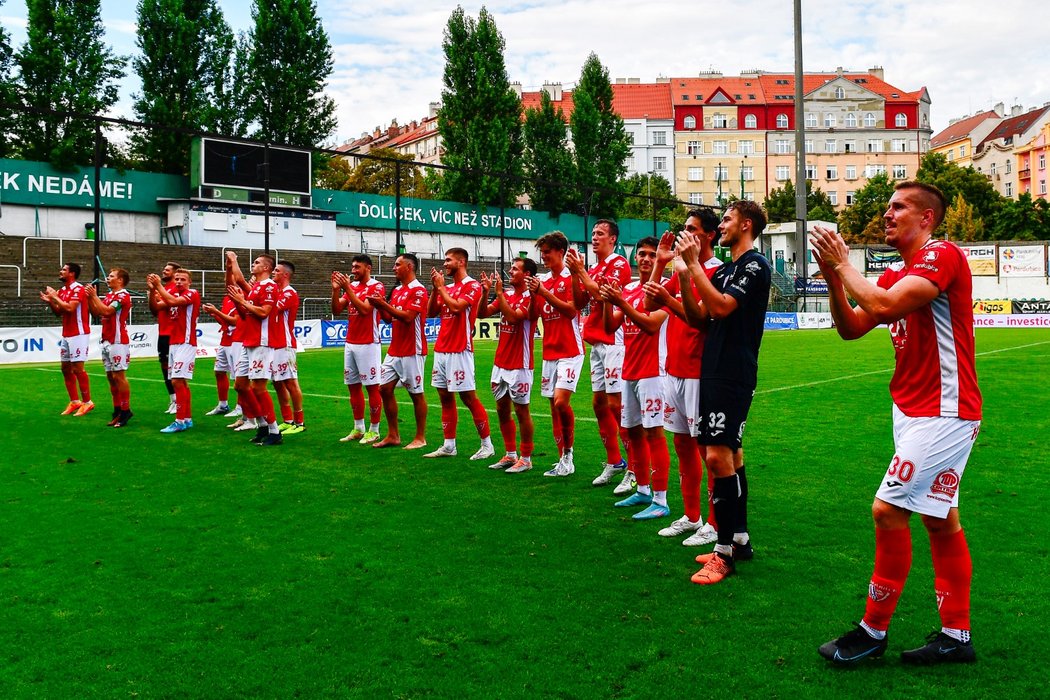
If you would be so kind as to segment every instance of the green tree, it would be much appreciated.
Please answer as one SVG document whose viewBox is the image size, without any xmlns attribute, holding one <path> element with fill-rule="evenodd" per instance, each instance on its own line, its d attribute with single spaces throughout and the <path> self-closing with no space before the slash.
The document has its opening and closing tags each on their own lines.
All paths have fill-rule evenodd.
<svg viewBox="0 0 1050 700">
<path fill-rule="evenodd" d="M 1024 192 L 1017 200 L 1009 199 L 1004 200 L 992 222 L 991 231 L 993 240 L 1050 240 L 1050 207 L 1044 199 L 1033 199 L 1030 193 Z"/>
<path fill-rule="evenodd" d="M 585 61 L 577 87 L 573 92 L 574 109 L 570 119 L 579 189 L 578 198 L 591 216 L 613 216 L 618 208 L 617 185 L 626 173 L 626 160 L 630 152 L 630 143 L 622 119 L 613 109 L 613 93 L 607 69 L 602 65 L 596 54 L 591 53 Z"/>
<path fill-rule="evenodd" d="M 245 100 L 245 121 L 254 127 L 253 138 L 263 141 L 301 147 L 310 147 L 326 141 L 336 128 L 335 103 L 323 91 L 334 66 L 330 42 L 318 16 L 315 0 L 254 0 L 252 10 L 253 25 L 247 37 L 247 45 L 240 50 L 244 88 L 241 92 Z"/>
<path fill-rule="evenodd" d="M 676 201 L 668 180 L 661 175 L 633 174 L 619 182 L 619 189 L 625 195 L 634 195 L 622 197 L 616 214 L 617 218 L 626 219 L 652 220 L 655 214 L 656 220 L 669 223 L 680 220 L 684 222 L 685 207 Z"/>
<path fill-rule="evenodd" d="M 525 188 L 534 209 L 547 212 L 553 217 L 571 209 L 575 205 L 571 184 L 575 180 L 574 161 L 568 146 L 566 119 L 560 107 L 555 109 L 548 93 L 544 90 L 541 94 L 540 108 L 526 110 L 523 128 L 523 158 L 526 181 Z"/>
<path fill-rule="evenodd" d="M 48 161 L 61 168 L 94 162 L 94 126 L 90 116 L 103 113 L 115 104 L 118 98 L 118 80 L 122 78 L 125 60 L 103 44 L 103 28 L 100 15 L 100 0 L 27 0 L 27 40 L 15 55 L 20 75 L 18 87 L 19 101 L 24 108 L 16 116 L 15 141 L 18 152 L 24 159 Z"/>
<path fill-rule="evenodd" d="M 1004 200 L 994 188 L 990 180 L 983 174 L 970 167 L 963 168 L 951 162 L 941 153 L 927 153 L 923 158 L 919 169 L 916 174 L 916 180 L 938 187 L 944 194 L 948 202 L 953 202 L 958 194 L 962 194 L 967 202 L 972 206 L 979 217 L 987 221 L 992 220 Z"/>
<path fill-rule="evenodd" d="M 13 64 L 13 52 L 10 42 L 10 36 L 4 28 L 0 25 L 0 158 L 10 157 L 13 151 L 11 137 L 14 126 L 15 105 L 17 100 L 17 94 L 14 82 L 11 75 Z M 1 8 L 5 0 L 0 0 Z"/>
<path fill-rule="evenodd" d="M 411 155 L 399 153 L 391 149 L 381 148 L 372 150 L 367 154 L 376 158 L 360 157 L 356 165 L 350 166 L 348 158 L 333 158 L 328 167 L 333 173 L 326 178 L 328 184 L 336 184 L 340 175 L 346 173 L 340 186 L 330 188 L 370 194 L 393 196 L 397 193 L 398 169 L 400 169 L 400 188 L 401 196 L 425 199 L 432 199 L 433 195 L 423 174 L 418 166 L 410 165 L 413 160 Z M 396 161 L 401 161 L 400 167 Z"/>
<path fill-rule="evenodd" d="M 225 83 L 234 55 L 234 37 L 215 0 L 139 0 L 137 11 L 138 34 L 136 42 L 142 54 L 133 60 L 133 67 L 141 79 L 142 89 L 135 97 L 133 109 L 138 120 L 162 127 L 173 127 L 179 131 L 160 128 L 133 132 L 131 139 L 132 152 L 146 169 L 185 174 L 189 167 L 190 132 L 213 130 L 219 109 L 216 93 L 223 96 L 228 89 Z"/>
<path fill-rule="evenodd" d="M 443 198 L 481 204 L 511 204 L 523 190 L 521 103 L 509 82 L 504 59 L 505 42 L 489 12 L 483 6 L 476 20 L 466 15 L 462 7 L 457 7 L 448 20 L 442 44 L 446 60 L 443 77 L 442 106 L 438 114 L 438 123 L 445 150 L 442 163 L 455 169 L 446 170 L 441 180 Z M 509 176 L 504 181 L 487 173 L 501 173 Z"/>
<path fill-rule="evenodd" d="M 974 207 L 968 203 L 960 191 L 946 212 L 944 220 L 939 228 L 947 240 L 969 242 L 984 240 L 984 222 L 976 213 Z"/>
<path fill-rule="evenodd" d="M 893 184 L 885 173 L 870 177 L 864 186 L 855 192 L 853 204 L 847 207 L 838 215 L 839 231 L 847 243 L 871 242 L 864 240 L 866 229 L 870 229 L 873 221 L 880 220 L 893 193 Z M 872 236 L 869 230 L 867 236 Z"/>
<path fill-rule="evenodd" d="M 789 180 L 780 188 L 776 188 L 770 191 L 763 204 L 770 223 L 780 223 L 796 220 L 796 205 L 795 201 L 796 193 L 793 183 Z M 807 198 L 807 220 L 837 221 L 838 215 L 828 195 L 819 188 L 814 188 L 812 181 L 806 180 Z"/>
</svg>

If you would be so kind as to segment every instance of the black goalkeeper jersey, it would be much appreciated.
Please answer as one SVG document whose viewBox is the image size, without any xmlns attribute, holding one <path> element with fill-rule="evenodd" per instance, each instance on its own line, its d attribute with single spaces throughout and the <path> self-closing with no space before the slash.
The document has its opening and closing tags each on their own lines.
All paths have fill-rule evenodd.
<svg viewBox="0 0 1050 700">
<path fill-rule="evenodd" d="M 738 258 L 719 267 L 711 280 L 715 288 L 734 297 L 738 303 L 738 308 L 725 318 L 712 320 L 707 331 L 701 367 L 701 379 L 713 379 L 737 382 L 751 388 L 756 387 L 759 349 L 762 338 L 771 285 L 771 271 L 767 259 L 756 250 L 750 250 Z"/>
</svg>

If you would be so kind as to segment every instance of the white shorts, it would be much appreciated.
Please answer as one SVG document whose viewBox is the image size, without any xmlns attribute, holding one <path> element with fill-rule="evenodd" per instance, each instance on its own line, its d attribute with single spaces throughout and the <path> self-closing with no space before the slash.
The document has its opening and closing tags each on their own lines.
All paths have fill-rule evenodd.
<svg viewBox="0 0 1050 700">
<path fill-rule="evenodd" d="M 272 375 L 273 349 L 269 347 L 259 346 L 249 348 L 244 346 L 239 356 L 235 376 L 239 377 L 247 377 L 252 380 L 263 379 L 269 380 Z"/>
<path fill-rule="evenodd" d="M 381 367 L 381 384 L 387 384 L 393 382 L 399 382 L 409 393 L 416 394 L 423 393 L 424 389 L 423 377 L 424 375 L 425 355 L 413 355 L 400 357 L 387 355 Z"/>
<path fill-rule="evenodd" d="M 192 379 L 196 357 L 196 347 L 188 343 L 170 344 L 169 353 L 169 379 Z"/>
<path fill-rule="evenodd" d="M 664 377 L 657 376 L 634 380 L 625 380 L 622 395 L 621 426 L 625 428 L 635 427 L 640 425 L 644 428 L 662 427 L 664 423 Z"/>
<path fill-rule="evenodd" d="M 531 398 L 531 391 L 534 375 L 533 369 L 504 369 L 493 365 L 491 377 L 491 385 L 493 397 L 498 401 L 509 393 L 512 402 L 521 405 L 529 405 Z"/>
<path fill-rule="evenodd" d="M 541 371 L 541 397 L 552 398 L 556 389 L 564 389 L 572 392 L 576 391 L 579 380 L 584 358 L 582 354 L 577 356 L 555 360 L 543 360 Z"/>
<path fill-rule="evenodd" d="M 117 372 L 126 371 L 129 366 L 129 345 L 125 344 L 114 344 L 103 341 L 101 344 L 101 354 L 104 367 L 106 372 Z"/>
<path fill-rule="evenodd" d="M 599 343 L 592 346 L 590 355 L 591 391 L 602 391 L 608 393 L 621 393 L 623 383 L 621 375 L 624 358 L 624 346 L 620 345 Z"/>
<path fill-rule="evenodd" d="M 90 341 L 90 334 L 80 334 L 80 335 L 68 337 L 62 337 L 59 342 L 60 354 L 60 361 L 64 363 L 74 362 L 72 363 L 84 362 L 87 360 Z"/>
<path fill-rule="evenodd" d="M 296 349 L 289 347 L 274 349 L 273 353 L 272 372 L 272 381 L 279 382 L 297 379 L 297 370 Z"/>
<path fill-rule="evenodd" d="M 214 370 L 216 372 L 222 372 L 233 375 L 237 365 L 237 361 L 241 351 L 241 342 L 234 342 L 229 346 L 221 346 L 217 348 Z"/>
<path fill-rule="evenodd" d="M 958 506 L 958 490 L 967 461 L 980 428 L 980 421 L 972 421 L 951 417 L 929 417 L 915 418 L 906 416 L 894 404 L 893 411 L 893 427 L 895 452 L 876 496 L 880 500 L 911 511 L 943 519 L 948 515 L 950 508 Z"/>
<path fill-rule="evenodd" d="M 359 344 L 346 343 L 344 347 L 344 384 L 348 385 L 359 384 L 370 386 L 379 384 L 381 377 L 380 369 L 382 364 L 381 343 Z"/>
<path fill-rule="evenodd" d="M 476 387 L 474 353 L 469 351 L 455 353 L 435 352 L 432 373 L 432 386 L 454 392 L 474 391 Z"/>
<path fill-rule="evenodd" d="M 667 374 L 664 378 L 664 428 L 670 432 L 696 437 L 698 433 L 699 403 L 699 378 L 681 378 Z"/>
</svg>

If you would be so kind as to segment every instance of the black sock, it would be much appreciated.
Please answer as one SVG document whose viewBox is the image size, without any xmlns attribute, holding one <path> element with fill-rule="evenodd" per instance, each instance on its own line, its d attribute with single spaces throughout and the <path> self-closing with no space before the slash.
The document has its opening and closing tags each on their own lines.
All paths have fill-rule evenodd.
<svg viewBox="0 0 1050 700">
<path fill-rule="evenodd" d="M 713 504 L 718 525 L 718 544 L 732 546 L 734 533 L 737 529 L 735 525 L 738 508 L 739 494 L 738 481 L 735 475 L 726 477 L 716 477 L 713 486 Z"/>
<path fill-rule="evenodd" d="M 748 531 L 747 513 L 748 485 L 744 466 L 742 465 L 736 472 L 739 488 L 740 495 L 738 499 L 735 528 L 735 533 L 744 533 Z"/>
</svg>

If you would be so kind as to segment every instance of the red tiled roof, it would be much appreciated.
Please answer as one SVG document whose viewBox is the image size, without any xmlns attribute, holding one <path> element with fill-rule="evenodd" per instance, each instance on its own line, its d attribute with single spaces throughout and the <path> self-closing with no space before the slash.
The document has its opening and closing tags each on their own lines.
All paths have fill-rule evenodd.
<svg viewBox="0 0 1050 700">
<path fill-rule="evenodd" d="M 437 117 L 429 117 L 419 122 L 414 129 L 409 125 L 402 126 L 399 134 L 391 139 L 384 147 L 392 148 L 415 142 L 432 134 L 433 130 L 428 128 L 429 123 L 437 121 Z"/>
<path fill-rule="evenodd" d="M 706 104 L 719 89 L 735 104 L 764 104 L 767 98 L 758 77 L 731 77 L 672 78 L 669 83 L 673 106 L 680 106 Z"/>
<path fill-rule="evenodd" d="M 789 73 L 763 73 L 755 77 L 739 76 L 683 78 L 673 78 L 670 83 L 673 105 L 679 106 L 705 104 L 719 88 L 730 97 L 735 104 L 761 104 L 794 103 L 794 75 Z M 808 95 L 826 84 L 840 78 L 853 82 L 887 100 L 902 101 L 918 101 L 924 96 L 925 88 L 910 92 L 900 90 L 869 72 L 840 74 L 836 73 L 808 73 L 803 75 L 803 94 Z"/>
<path fill-rule="evenodd" d="M 563 90 L 561 100 L 552 100 L 555 111 L 560 107 L 564 113 L 565 118 L 567 121 L 573 110 L 574 106 L 572 98 L 572 92 L 569 90 Z M 522 100 L 523 115 L 526 110 L 531 109 L 539 109 L 541 105 L 541 95 L 542 91 L 522 92 Z"/>
<path fill-rule="evenodd" d="M 1014 117 L 1005 119 L 982 140 L 975 150 L 979 150 L 985 144 L 996 139 L 1009 138 L 1015 135 L 1021 134 L 1046 114 L 1050 108 L 1044 106 Z"/>
<path fill-rule="evenodd" d="M 613 109 L 622 119 L 673 119 L 673 109 L 669 87 L 666 83 L 616 83 L 611 85 L 613 93 Z M 554 109 L 561 108 L 567 121 L 574 108 L 572 90 L 563 90 L 562 99 L 553 101 Z M 541 103 L 541 91 L 522 93 L 522 104 L 523 110 L 539 108 Z"/>
<path fill-rule="evenodd" d="M 979 125 L 988 119 L 1000 117 L 994 110 L 989 110 L 958 121 L 950 125 L 946 128 L 932 137 L 930 143 L 931 147 L 937 147 L 966 137 Z"/>
</svg>

